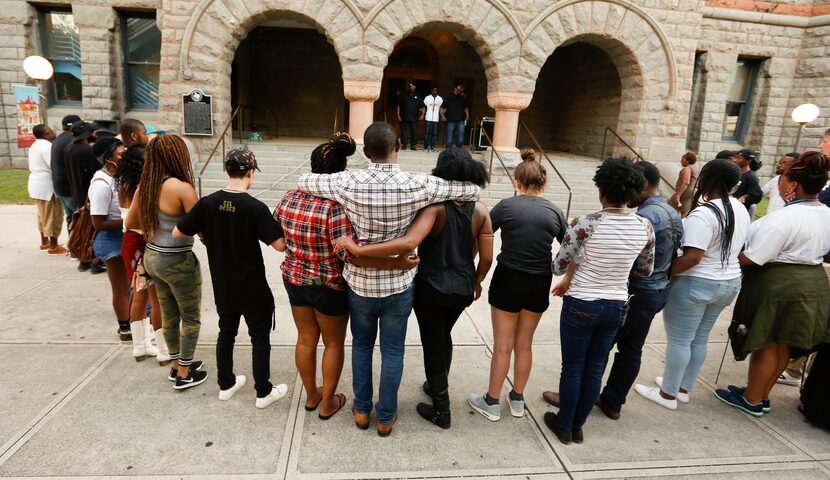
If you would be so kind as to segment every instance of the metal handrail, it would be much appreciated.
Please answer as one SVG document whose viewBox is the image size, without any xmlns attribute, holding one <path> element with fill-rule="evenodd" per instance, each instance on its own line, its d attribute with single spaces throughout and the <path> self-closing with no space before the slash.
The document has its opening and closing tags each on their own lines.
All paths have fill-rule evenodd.
<svg viewBox="0 0 830 480">
<path fill-rule="evenodd" d="M 608 133 L 610 132 L 618 140 L 630 151 L 631 151 L 638 161 L 646 161 L 644 157 L 643 157 L 614 130 L 610 127 L 606 127 L 604 133 L 600 160 L 605 160 L 605 156 Z M 661 172 L 660 176 L 661 180 L 674 192 L 676 191 L 674 184 L 665 178 Z"/>
<path fill-rule="evenodd" d="M 233 121 L 237 116 L 243 106 L 239 104 L 234 110 L 230 118 L 222 132 L 219 139 L 208 156 L 201 169 L 197 178 L 197 184 L 199 197 L 202 197 L 202 178 L 204 173 L 216 152 L 221 144 L 223 149 L 223 157 L 225 153 L 225 136 L 231 126 Z"/>
<path fill-rule="evenodd" d="M 560 171 L 546 153 L 529 128 L 524 121 L 520 119 L 520 126 L 526 130 L 536 148 L 540 153 L 542 157 L 546 159 L 568 191 L 568 200 L 565 218 L 570 218 L 569 214 L 572 202 L 573 193 L 571 188 Z"/>
<path fill-rule="evenodd" d="M 479 126 L 480 130 L 484 135 L 490 147 L 491 154 L 490 158 L 489 167 L 489 175 L 492 176 L 492 171 L 493 159 L 494 153 L 508 177 L 509 178 L 514 189 L 514 197 L 517 193 L 515 182 L 506 165 L 499 154 L 496 150 L 490 137 L 483 125 L 483 120 L 479 120 Z"/>
</svg>

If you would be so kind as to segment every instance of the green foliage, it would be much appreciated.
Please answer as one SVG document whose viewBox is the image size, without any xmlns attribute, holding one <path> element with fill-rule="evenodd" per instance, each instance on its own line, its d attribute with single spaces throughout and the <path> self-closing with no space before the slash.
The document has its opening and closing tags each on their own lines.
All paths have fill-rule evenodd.
<svg viewBox="0 0 830 480">
<path fill-rule="evenodd" d="M 0 204 L 32 204 L 35 202 L 28 196 L 28 179 L 29 171 L 25 169 L 2 169 L 0 172 Z"/>
</svg>

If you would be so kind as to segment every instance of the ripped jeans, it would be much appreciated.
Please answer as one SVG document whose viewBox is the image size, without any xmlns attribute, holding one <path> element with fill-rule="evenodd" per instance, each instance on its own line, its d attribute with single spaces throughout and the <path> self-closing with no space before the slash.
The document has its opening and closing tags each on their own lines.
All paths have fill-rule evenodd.
<svg viewBox="0 0 830 480">
<path fill-rule="evenodd" d="M 585 301 L 565 295 L 560 316 L 560 329 L 562 364 L 559 387 L 560 395 L 560 410 L 558 415 L 559 425 L 568 430 L 581 429 L 599 396 L 602 378 L 609 353 L 616 335 L 626 318 L 628 307 L 627 302 L 616 300 L 603 300 Z"/>
</svg>

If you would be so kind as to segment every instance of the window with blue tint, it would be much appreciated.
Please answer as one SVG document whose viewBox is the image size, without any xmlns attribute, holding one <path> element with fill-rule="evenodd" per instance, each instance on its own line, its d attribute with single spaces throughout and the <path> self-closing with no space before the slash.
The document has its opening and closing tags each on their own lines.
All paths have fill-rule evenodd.
<svg viewBox="0 0 830 480">
<path fill-rule="evenodd" d="M 724 140 L 730 140 L 740 143 L 751 113 L 751 100 L 761 60 L 738 57 L 736 68 L 732 75 L 726 105 L 722 136 Z"/>
<path fill-rule="evenodd" d="M 156 24 L 155 14 L 149 13 L 135 13 L 131 12 L 121 14 L 121 25 L 125 75 L 125 97 L 127 101 L 127 108 L 131 110 L 158 110 L 158 104 L 161 34 Z"/>
<path fill-rule="evenodd" d="M 75 24 L 72 12 L 68 10 L 49 9 L 51 10 L 41 10 L 39 14 L 40 22 L 42 53 L 52 64 L 54 69 L 54 75 L 47 83 L 47 97 L 50 105 L 80 105 L 82 98 L 82 84 L 79 30 Z"/>
</svg>

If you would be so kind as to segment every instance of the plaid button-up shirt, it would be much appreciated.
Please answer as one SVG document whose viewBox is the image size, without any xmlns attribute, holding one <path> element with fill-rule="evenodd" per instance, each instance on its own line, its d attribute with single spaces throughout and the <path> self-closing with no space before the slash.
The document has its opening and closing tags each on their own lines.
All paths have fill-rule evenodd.
<svg viewBox="0 0 830 480">
<path fill-rule="evenodd" d="M 403 236 L 412 222 L 418 210 L 428 205 L 449 200 L 474 201 L 479 198 L 479 187 L 469 183 L 448 181 L 429 175 L 401 172 L 398 164 L 380 164 L 372 163 L 366 169 L 329 174 L 303 174 L 298 181 L 300 190 L 336 201 L 342 205 L 356 233 L 357 241 L 366 244 L 380 243 Z M 344 271 L 344 277 L 353 291 L 363 297 L 380 298 L 403 292 L 412 285 L 417 270 L 384 270 L 357 266 L 347 262 Z"/>
<path fill-rule="evenodd" d="M 274 217 L 284 230 L 286 246 L 286 256 L 281 266 L 283 276 L 293 285 L 324 285 L 336 290 L 345 290 L 346 286 L 342 275 L 345 251 L 340 255 L 334 253 L 334 246 L 339 238 L 344 236 L 353 237 L 352 227 L 341 205 L 333 201 L 315 196 L 295 189 L 287 192 L 274 212 Z"/>
</svg>

